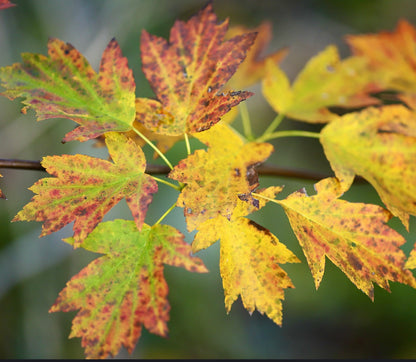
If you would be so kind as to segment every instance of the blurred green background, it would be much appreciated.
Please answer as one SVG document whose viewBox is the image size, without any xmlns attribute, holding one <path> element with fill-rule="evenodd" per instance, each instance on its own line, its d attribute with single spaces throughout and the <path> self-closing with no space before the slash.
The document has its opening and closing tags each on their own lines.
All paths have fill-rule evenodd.
<svg viewBox="0 0 416 362">
<path fill-rule="evenodd" d="M 119 352 L 118 358 L 416 358 L 416 291 L 396 283 L 391 284 L 392 294 L 375 286 L 375 303 L 371 301 L 328 261 L 325 276 L 317 292 L 302 252 L 282 211 L 275 205 L 268 205 L 260 212 L 253 215 L 253 219 L 268 228 L 302 260 L 302 264 L 283 265 L 297 287 L 286 292 L 282 328 L 255 311 L 251 317 L 237 300 L 228 316 L 224 308 L 222 283 L 219 274 L 219 243 L 199 254 L 211 272 L 207 274 L 193 274 L 180 269 L 167 266 L 164 271 L 169 287 L 171 313 L 169 338 L 164 339 L 144 331 L 131 357 L 124 349 Z M 74 251 L 60 240 L 71 234 L 71 225 L 52 235 L 39 239 L 40 223 L 9 222 L 34 194 L 26 189 L 45 173 L 2 169 L 0 187 L 6 194 L 9 200 L 0 200 L 0 358 L 84 358 L 79 338 L 68 340 L 72 319 L 76 312 L 47 314 L 49 308 L 66 282 L 96 256 L 79 249 Z M 140 70 L 139 40 L 142 29 L 157 35 L 167 37 L 175 19 L 186 20 L 207 2 L 197 0 L 13 0 L 17 6 L 0 12 L 0 67 L 19 62 L 22 51 L 46 54 L 47 37 L 55 37 L 73 44 L 97 69 L 102 52 L 112 36 L 117 39 L 134 73 L 138 96 L 152 96 L 151 90 Z M 404 18 L 416 26 L 416 1 L 410 0 L 222 0 L 212 3 L 220 20 L 229 17 L 231 23 L 254 27 L 267 19 L 273 23 L 273 40 L 266 51 L 271 52 L 288 45 L 291 51 L 281 65 L 292 80 L 309 58 L 330 44 L 337 44 L 343 57 L 349 54 L 343 35 L 394 29 L 399 19 Z M 1 97 L 0 102 L 0 157 L 38 160 L 47 155 L 69 153 L 82 153 L 106 158 L 105 150 L 92 147 L 94 142 L 60 144 L 60 139 L 76 125 L 68 120 L 50 120 L 36 123 L 32 110 L 26 115 L 20 115 L 21 105 Z M 276 150 L 268 162 L 275 165 L 332 173 L 317 140 L 290 138 L 273 142 Z M 256 93 L 247 103 L 255 132 L 260 133 L 273 118 L 274 113 L 261 96 L 260 85 L 249 88 Z M 162 185 L 149 211 L 148 223 L 155 222 L 177 196 Z M 262 177 L 261 185 L 285 185 L 284 196 L 304 186 L 311 192 L 313 182 L 280 178 Z M 364 184 L 355 187 L 345 195 L 348 200 L 381 203 L 371 186 Z M 182 209 L 175 209 L 164 221 L 185 232 L 188 243 L 192 241 L 192 234 L 186 233 Z M 411 218 L 411 233 L 407 233 L 396 219 L 390 223 L 410 241 L 403 249 L 408 253 L 415 239 L 415 220 Z M 105 219 L 130 217 L 123 201 Z M 185 156 L 184 144 L 179 144 L 167 154 L 174 163 Z M 320 127 L 286 120 L 281 127 L 314 130 Z M 237 119 L 236 128 L 242 127 Z"/>
</svg>

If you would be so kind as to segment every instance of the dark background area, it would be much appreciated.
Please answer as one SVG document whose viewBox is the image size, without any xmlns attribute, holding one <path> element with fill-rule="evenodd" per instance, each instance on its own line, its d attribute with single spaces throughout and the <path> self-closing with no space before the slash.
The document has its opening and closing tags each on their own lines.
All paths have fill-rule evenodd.
<svg viewBox="0 0 416 362">
<path fill-rule="evenodd" d="M 144 331 L 131 357 L 136 358 L 416 358 L 416 290 L 392 282 L 390 293 L 376 286 L 374 303 L 355 287 L 344 274 L 327 261 L 326 274 L 317 292 L 303 254 L 289 226 L 286 216 L 277 205 L 268 205 L 260 212 L 253 215 L 253 219 L 270 230 L 301 259 L 302 264 L 284 265 L 296 288 L 287 291 L 283 307 L 283 326 L 279 327 L 266 317 L 255 312 L 251 317 L 238 299 L 227 316 L 224 306 L 224 297 L 219 271 L 219 243 L 198 254 L 205 262 L 211 273 L 197 275 L 168 265 L 165 269 L 171 307 L 170 331 L 167 340 Z M 96 256 L 80 249 L 74 250 L 60 240 L 71 235 L 71 225 L 52 235 L 39 239 L 40 223 L 10 222 L 16 213 L 29 201 L 33 194 L 27 188 L 46 174 L 33 171 L 1 170 L 0 188 L 6 193 L 8 200 L 0 200 L 0 358 L 84 358 L 79 338 L 68 340 L 72 319 L 76 313 L 48 313 L 49 308 L 66 282 Z M 48 37 L 55 37 L 73 44 L 97 70 L 103 50 L 112 37 L 116 37 L 135 75 L 138 96 L 152 96 L 149 86 L 141 72 L 139 42 L 142 29 L 167 38 L 175 19 L 187 20 L 207 2 L 194 0 L 13 0 L 17 6 L 0 12 L 0 67 L 21 61 L 21 52 L 47 53 Z M 224 0 L 212 2 L 219 19 L 230 18 L 231 25 L 243 24 L 253 28 L 266 19 L 273 23 L 273 40 L 266 52 L 271 52 L 288 45 L 291 50 L 281 65 L 292 80 L 309 59 L 330 44 L 338 45 L 342 57 L 350 54 L 342 37 L 346 35 L 394 29 L 399 19 L 404 18 L 416 26 L 416 2 L 411 0 L 278 0 Z M 32 111 L 25 115 L 20 114 L 20 103 L 0 97 L 0 157 L 38 160 L 47 155 L 82 153 L 106 158 L 105 150 L 92 147 L 94 142 L 60 144 L 63 135 L 74 127 L 74 122 L 59 119 L 37 122 Z M 318 171 L 330 175 L 331 171 L 317 139 L 287 138 L 273 141 L 276 150 L 268 162 L 275 165 Z M 260 85 L 249 88 L 257 94 L 247 102 L 255 131 L 259 134 L 276 115 L 262 97 Z M 147 222 L 152 224 L 174 201 L 176 194 L 162 186 L 149 211 Z M 313 181 L 263 177 L 260 185 L 285 185 L 284 196 L 302 187 L 312 190 Z M 368 184 L 354 186 L 345 196 L 347 200 L 381 204 L 378 196 Z M 190 243 L 193 235 L 185 231 L 182 209 L 175 209 L 164 221 L 183 231 Z M 403 248 L 408 253 L 415 239 L 415 223 L 413 217 L 409 234 L 396 219 L 389 222 L 410 242 Z M 123 201 L 106 218 L 131 218 Z M 185 156 L 184 144 L 178 144 L 167 154 L 174 163 Z M 286 120 L 281 128 L 313 130 L 320 127 Z M 128 358 L 128 353 L 123 349 L 117 357 Z"/>
</svg>

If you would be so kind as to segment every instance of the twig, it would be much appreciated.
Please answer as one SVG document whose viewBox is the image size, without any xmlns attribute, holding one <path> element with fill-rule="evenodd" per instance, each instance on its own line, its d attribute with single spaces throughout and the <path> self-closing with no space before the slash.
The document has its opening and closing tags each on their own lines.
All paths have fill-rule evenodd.
<svg viewBox="0 0 416 362">
<path fill-rule="evenodd" d="M 316 172 L 312 172 L 307 170 L 301 170 L 291 169 L 266 165 L 261 165 L 256 168 L 259 175 L 263 175 L 298 179 L 313 180 L 317 181 L 330 176 Z M 0 159 L 0 168 L 46 171 L 39 161 L 22 160 L 14 159 Z M 151 174 L 168 174 L 170 170 L 169 166 L 159 165 L 147 165 L 146 173 Z M 355 181 L 360 183 L 364 182 L 363 178 L 357 177 Z"/>
</svg>

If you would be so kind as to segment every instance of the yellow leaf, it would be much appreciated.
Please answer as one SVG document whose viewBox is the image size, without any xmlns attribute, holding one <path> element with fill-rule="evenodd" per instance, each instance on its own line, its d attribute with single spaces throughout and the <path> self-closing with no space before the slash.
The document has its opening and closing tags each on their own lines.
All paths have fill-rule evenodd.
<svg viewBox="0 0 416 362">
<path fill-rule="evenodd" d="M 310 59 L 291 87 L 288 79 L 274 62 L 267 62 L 267 74 L 263 82 L 263 93 L 266 99 L 276 112 L 284 114 L 291 118 L 313 123 L 326 123 L 339 117 L 335 114 L 329 111 L 327 107 L 334 106 L 349 108 L 377 104 L 378 100 L 369 96 L 369 92 L 374 90 L 371 84 L 371 72 L 365 72 L 367 65 L 366 59 L 356 57 L 350 57 L 341 61 L 336 46 L 329 46 L 323 51 L 311 59 Z"/>
<path fill-rule="evenodd" d="M 409 214 L 416 215 L 416 114 L 405 107 L 400 105 L 391 105 L 378 108 L 368 108 L 362 111 L 348 114 L 326 126 L 321 133 L 321 141 L 326 155 L 336 176 L 342 183 L 344 192 L 350 187 L 355 175 L 359 175 L 365 178 L 377 191 L 385 205 L 394 215 L 399 217 L 407 229 Z"/>
<path fill-rule="evenodd" d="M 314 185 L 318 195 L 308 197 L 304 190 L 295 192 L 285 199 L 277 202 L 282 205 L 288 217 L 293 230 L 303 249 L 315 281 L 316 288 L 318 288 L 324 273 L 326 255 L 337 267 L 339 267 L 355 285 L 374 300 L 374 282 L 390 292 L 389 281 L 401 282 L 416 288 L 416 281 L 410 271 L 404 269 L 405 255 L 400 248 L 406 241 L 401 235 L 386 225 L 391 216 L 389 212 L 379 206 L 361 203 L 351 203 L 337 198 L 343 193 L 337 178 L 327 178 Z"/>
<path fill-rule="evenodd" d="M 169 177 L 173 179 L 187 184 L 178 197 L 177 205 L 184 208 L 184 213 L 189 231 L 196 229 L 201 222 L 220 215 L 230 219 L 240 195 L 244 195 L 254 203 L 259 202 L 251 198 L 251 193 L 258 185 L 258 178 L 254 167 L 264 161 L 273 152 L 273 145 L 266 143 L 256 143 L 252 142 L 244 144 L 243 140 L 225 124 L 217 124 L 209 130 L 192 135 L 208 146 L 208 150 L 198 150 L 183 160 L 170 172 Z"/>
<path fill-rule="evenodd" d="M 207 220 L 200 225 L 192 245 L 193 253 L 206 248 L 221 238 L 220 257 L 220 271 L 223 282 L 226 309 L 228 313 L 234 301 L 241 295 L 244 306 L 251 314 L 256 308 L 260 313 L 264 313 L 278 325 L 282 325 L 282 300 L 284 300 L 284 289 L 293 287 L 291 280 L 279 264 L 300 262 L 296 256 L 269 231 L 250 220 L 237 215 L 248 213 L 251 205 L 239 200 L 237 208 L 239 212 L 230 219 L 220 216 Z M 280 188 L 272 188 L 260 193 L 273 198 L 275 193 L 280 191 Z"/>
</svg>

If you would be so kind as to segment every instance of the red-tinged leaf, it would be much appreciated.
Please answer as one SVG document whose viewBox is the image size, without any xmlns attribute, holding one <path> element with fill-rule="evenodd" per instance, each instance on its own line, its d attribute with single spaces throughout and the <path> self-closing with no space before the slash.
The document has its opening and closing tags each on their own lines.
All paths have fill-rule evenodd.
<svg viewBox="0 0 416 362">
<path fill-rule="evenodd" d="M 22 97 L 27 98 L 22 102 L 35 110 L 39 121 L 51 118 L 68 118 L 81 125 L 66 135 L 64 141 L 76 140 L 83 141 L 96 137 L 108 131 L 127 131 L 131 129 L 135 116 L 135 85 L 132 72 L 128 67 L 127 60 L 122 55 L 119 46 L 115 40 L 111 40 L 104 52 L 101 61 L 99 75 L 94 71 L 86 59 L 71 44 L 63 42 L 57 39 L 50 39 L 48 43 L 48 57 L 38 54 L 22 53 L 23 62 L 6 67 L 0 68 L 0 77 L 1 85 L 7 90 L 2 94 L 11 99 Z"/>
<path fill-rule="evenodd" d="M 172 226 L 158 224 L 152 227 L 144 224 L 142 230 L 138 230 L 134 222 L 125 220 L 115 220 L 100 224 L 85 240 L 82 247 L 93 252 L 105 254 L 92 262 L 71 279 L 60 293 L 50 312 L 80 310 L 73 321 L 70 337 L 81 337 L 87 358 L 105 358 L 116 355 L 123 345 L 131 354 L 144 326 L 152 333 L 162 336 L 167 336 L 170 305 L 167 300 L 168 287 L 163 274 L 163 264 L 182 267 L 189 271 L 202 273 L 207 271 L 202 261 L 198 258 L 190 256 L 191 248 L 184 240 L 184 236 Z M 76 241 L 72 238 L 65 240 L 71 244 Z"/>
<path fill-rule="evenodd" d="M 259 202 L 251 198 L 251 193 L 258 185 L 258 177 L 254 167 L 264 161 L 273 152 L 273 145 L 266 143 L 248 143 L 244 144 L 243 140 L 226 125 L 221 123 L 204 132 L 194 134 L 195 137 L 208 146 L 208 151 L 198 150 L 183 160 L 170 172 L 169 177 L 180 182 L 186 183 L 186 187 L 182 191 L 178 198 L 177 205 L 184 208 L 184 214 L 186 218 L 188 230 L 191 231 L 197 228 L 199 223 L 219 215 L 230 218 L 239 199 L 239 195 L 246 195 L 253 202 Z"/>
<path fill-rule="evenodd" d="M 16 4 L 12 3 L 8 0 L 0 0 L 0 10 L 6 9 L 10 7 L 16 6 Z"/>
<path fill-rule="evenodd" d="M 158 190 L 157 183 L 148 175 L 144 173 L 146 165 L 144 153 L 133 141 L 118 133 L 111 132 L 106 135 L 106 143 L 114 163 L 104 160 L 82 155 L 49 156 L 43 159 L 42 164 L 50 174 L 57 178 L 45 178 L 38 181 L 29 189 L 37 194 L 15 217 L 12 221 L 40 221 L 44 222 L 41 236 L 47 235 L 60 229 L 70 222 L 75 221 L 73 228 L 74 232 L 75 246 L 79 245 L 101 220 L 108 211 L 121 200 L 125 198 L 132 213 L 137 226 L 140 229 L 144 221 L 148 206 L 152 200 L 152 194 Z"/>
<path fill-rule="evenodd" d="M 400 20 L 397 25 L 395 31 L 391 32 L 384 31 L 379 33 L 373 34 L 350 35 L 346 36 L 346 40 L 354 54 L 369 61 L 370 66 L 367 72 L 372 72 L 377 80 L 381 87 L 394 90 L 399 92 L 398 97 L 412 108 L 416 109 L 416 29 L 409 23 L 405 20 Z"/>
<path fill-rule="evenodd" d="M 283 206 L 288 217 L 293 230 L 303 249 L 315 281 L 316 288 L 318 288 L 324 273 L 326 256 L 338 267 L 342 270 L 353 283 L 373 300 L 374 296 L 374 282 L 390 292 L 389 281 L 404 283 L 416 288 L 416 281 L 410 271 L 404 268 L 406 257 L 404 253 L 399 247 L 407 241 L 402 236 L 386 224 L 392 215 L 380 206 L 361 203 L 351 203 L 337 198 L 343 193 L 337 178 L 327 178 L 314 185 L 318 195 L 308 197 L 304 190 L 293 193 L 285 199 L 277 202 Z"/>
<path fill-rule="evenodd" d="M 155 132 L 173 136 L 185 133 L 199 132 L 209 128 L 220 120 L 230 109 L 253 94 L 240 91 L 221 92 L 221 88 L 235 72 L 238 66 L 245 57 L 249 47 L 253 44 L 256 34 L 252 33 L 237 36 L 224 42 L 225 35 L 228 25 L 228 19 L 218 25 L 216 16 L 210 4 L 187 22 L 176 21 L 171 30 L 169 42 L 162 38 L 155 36 L 143 31 L 141 39 L 142 69 L 158 100 L 153 100 L 140 98 L 136 101 L 137 113 L 136 119 L 143 123 L 147 129 Z"/>
<path fill-rule="evenodd" d="M 416 153 L 416 113 L 401 105 L 390 105 L 377 108 L 371 107 L 359 112 L 354 112 L 343 116 L 338 120 L 326 126 L 321 132 L 321 140 L 325 153 L 337 178 L 341 181 L 344 192 L 351 186 L 355 175 L 363 176 L 377 191 L 381 199 L 389 210 L 400 219 L 408 230 L 409 214 L 416 215 L 416 169 L 415 165 Z"/>
<path fill-rule="evenodd" d="M 257 27 L 253 29 L 246 28 L 245 26 L 234 26 L 229 28 L 226 35 L 226 39 L 252 32 L 256 32 L 257 34 L 256 40 L 247 53 L 245 60 L 241 63 L 236 72 L 228 82 L 227 84 L 227 88 L 232 89 L 239 89 L 251 86 L 261 80 L 266 75 L 266 61 L 269 60 L 275 64 L 280 62 L 288 53 L 288 48 L 284 48 L 266 56 L 262 54 L 271 41 L 272 35 L 272 24 L 266 20 Z"/>
<path fill-rule="evenodd" d="M 284 300 L 284 289 L 293 287 L 291 280 L 279 264 L 300 262 L 296 256 L 269 231 L 243 216 L 254 210 L 251 204 L 239 200 L 235 211 L 230 220 L 220 215 L 214 218 L 205 221 L 199 225 L 198 231 L 192 244 L 192 250 L 195 252 L 208 247 L 220 239 L 220 270 L 224 289 L 226 310 L 229 312 L 234 302 L 240 294 L 244 306 L 251 314 L 256 308 L 260 313 L 264 313 L 278 325 L 282 325 L 282 300 Z M 282 188 L 273 187 L 258 192 L 267 197 L 273 198 Z M 266 202 L 261 198 L 260 207 Z"/>
</svg>

